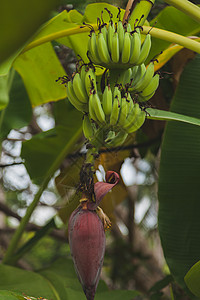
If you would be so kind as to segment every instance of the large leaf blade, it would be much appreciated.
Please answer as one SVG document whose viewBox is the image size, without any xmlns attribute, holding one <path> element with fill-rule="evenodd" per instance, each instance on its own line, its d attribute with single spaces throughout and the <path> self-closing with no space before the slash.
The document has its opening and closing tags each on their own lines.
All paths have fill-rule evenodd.
<svg viewBox="0 0 200 300">
<path fill-rule="evenodd" d="M 66 98 L 66 88 L 62 85 L 58 85 L 55 80 L 60 76 L 65 75 L 65 72 L 56 55 L 50 43 L 47 43 L 40 46 L 34 48 L 19 56 L 15 61 L 14 66 L 15 70 L 19 73 L 23 80 L 32 105 L 35 106 L 43 104 L 52 101 L 56 101 L 61 99 Z"/>
<path fill-rule="evenodd" d="M 200 139 L 200 127 L 173 121 L 167 124 L 163 142 L 159 176 L 159 231 L 166 260 L 173 275 L 179 284 L 185 288 L 184 277 L 187 272 L 194 263 L 199 260 L 200 247 L 199 230 L 200 223 L 199 214 L 200 205 L 199 198 Z M 186 114 L 200 119 L 200 105 L 199 98 L 200 88 L 198 79 L 200 75 L 200 56 L 198 55 L 195 60 L 191 61 L 186 67 L 183 73 L 172 104 L 171 110 L 182 114 Z"/>
<path fill-rule="evenodd" d="M 0 290 L 8 290 L 12 292 L 17 292 L 17 293 L 22 295 L 24 294 L 29 296 L 40 297 L 48 298 L 54 300 L 59 300 L 56 296 L 54 291 L 49 283 L 45 278 L 40 275 L 33 272 L 29 271 L 22 270 L 14 267 L 4 265 L 0 265 L 0 279 L 1 277 L 0 286 Z"/>
</svg>

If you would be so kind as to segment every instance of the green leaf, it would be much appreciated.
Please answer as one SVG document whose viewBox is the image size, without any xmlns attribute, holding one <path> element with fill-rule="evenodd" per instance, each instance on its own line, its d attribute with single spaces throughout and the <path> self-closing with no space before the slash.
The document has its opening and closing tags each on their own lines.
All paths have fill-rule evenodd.
<svg viewBox="0 0 200 300">
<path fill-rule="evenodd" d="M 150 119 L 160 120 L 171 121 L 171 120 L 178 121 L 186 123 L 195 125 L 200 126 L 200 119 L 199 119 L 185 115 L 168 111 L 159 110 L 157 109 L 149 108 L 145 111 L 150 115 L 147 115 L 147 118 Z"/>
<path fill-rule="evenodd" d="M 15 72 L 15 73 L 12 86 L 10 92 L 10 99 L 8 104 L 4 112 L 3 111 L 2 122 L 0 136 L 0 137 L 4 137 L 13 129 L 18 129 L 27 125 L 28 125 L 31 119 L 32 115 L 32 108 L 26 91 L 23 83 L 20 76 Z M 3 77 L 0 77 L 0 81 L 1 79 Z"/>
<path fill-rule="evenodd" d="M 108 13 L 106 12 L 104 8 L 107 8 L 113 15 L 113 22 L 115 22 L 119 19 L 117 19 L 117 15 L 119 11 L 117 7 L 109 4 L 107 3 L 92 3 L 88 5 L 87 6 L 85 10 L 83 21 L 87 23 L 96 24 L 97 22 L 97 18 L 100 18 L 101 20 L 101 13 L 103 10 L 103 19 L 105 23 L 109 23 L 110 18 Z M 121 10 L 121 19 L 123 19 L 124 13 L 125 12 L 122 8 Z"/>
<path fill-rule="evenodd" d="M 15 70 L 19 73 L 22 78 L 31 102 L 33 106 L 40 105 L 52 101 L 56 101 L 61 99 L 66 98 L 66 88 L 62 85 L 58 85 L 55 80 L 59 77 L 66 74 L 55 53 L 51 44 L 47 43 L 42 45 L 28 51 L 18 57 L 15 61 L 14 66 Z"/>
<path fill-rule="evenodd" d="M 0 290 L 8 290 L 12 292 L 16 292 L 21 295 L 24 294 L 30 296 L 39 297 L 37 298 L 42 297 L 49 299 L 56 300 L 61 299 L 57 297 L 55 292 L 50 283 L 43 277 L 39 274 L 29 271 L 21 270 L 21 269 L 5 265 L 0 265 Z"/>
<path fill-rule="evenodd" d="M 53 228 L 55 229 L 56 227 L 55 222 L 53 217 L 47 224 L 43 226 L 40 230 L 36 231 L 35 235 L 29 240 L 20 248 L 17 250 L 16 254 L 13 255 L 10 261 L 10 264 L 14 264 L 17 261 L 35 246 L 45 235 L 49 234 L 49 233 Z"/>
<path fill-rule="evenodd" d="M 4 109 L 7 105 L 9 101 L 9 96 L 8 79 L 8 75 L 5 75 L 0 77 L 0 110 Z"/>
<path fill-rule="evenodd" d="M 18 51 L 11 56 L 3 62 L 0 65 L 0 76 L 2 76 L 7 75 L 12 66 L 12 65 L 14 61 L 21 51 L 22 50 Z"/>
<path fill-rule="evenodd" d="M 136 299 L 136 297 L 140 295 L 140 293 L 136 291 L 132 290 L 111 290 L 113 291 L 102 292 L 98 294 L 96 294 L 95 299 L 98 300 L 102 300 L 106 299 L 113 300 L 122 300 L 120 299 L 127 300 L 132 300 Z"/>
<path fill-rule="evenodd" d="M 65 156 L 74 148 L 74 144 L 82 133 L 82 117 L 81 113 L 76 110 L 71 106 L 71 110 L 66 111 L 66 126 L 57 126 L 53 129 L 38 134 L 34 136 L 28 141 L 23 142 L 21 157 L 25 160 L 25 165 L 28 171 L 30 176 L 35 182 L 39 183 L 44 178 L 48 171 L 51 166 L 58 157 L 63 153 L 63 148 L 67 147 Z"/>
<path fill-rule="evenodd" d="M 47 1 L 33 0 L 28 1 L 24 0 L 12 1 L 2 0 L 0 6 L 0 34 L 1 38 L 0 59 L 0 63 L 2 62 L 11 55 L 24 44 L 38 29 L 47 19 L 51 10 L 60 2 L 57 0 L 51 0 Z"/>
<path fill-rule="evenodd" d="M 200 127 L 173 121 L 167 124 L 163 140 L 159 176 L 159 188 L 158 192 L 159 202 L 159 214 L 158 218 L 160 235 L 165 257 L 171 272 L 173 276 L 182 287 L 186 288 L 184 281 L 184 277 L 193 264 L 199 260 L 200 246 L 199 231 L 200 223 L 199 212 L 200 208 L 199 195 L 199 180 L 200 158 Z M 197 55 L 195 59 L 188 64 L 181 76 L 179 84 L 174 98 L 172 104 L 171 110 L 197 118 L 200 118 L 200 104 L 199 100 L 200 88 L 199 82 L 200 70 L 200 55 Z"/>
<path fill-rule="evenodd" d="M 193 294 L 200 298 L 200 284 L 199 286 L 200 278 L 200 261 L 197 262 L 197 263 L 193 265 L 186 275 L 184 279 L 187 286 Z"/>
<path fill-rule="evenodd" d="M 166 7 L 157 15 L 155 19 L 152 20 L 150 24 L 154 27 L 174 32 L 185 36 L 189 36 L 196 35 L 200 32 L 200 28 L 199 23 L 193 20 L 193 19 L 186 15 L 184 13 L 173 7 Z M 149 54 L 148 61 L 149 61 L 170 45 L 170 43 L 160 39 L 152 38 L 152 45 L 150 55 Z"/>
<path fill-rule="evenodd" d="M 0 299 L 3 300 L 24 300 L 24 297 L 21 296 L 9 291 L 5 290 L 0 290 Z"/>
</svg>

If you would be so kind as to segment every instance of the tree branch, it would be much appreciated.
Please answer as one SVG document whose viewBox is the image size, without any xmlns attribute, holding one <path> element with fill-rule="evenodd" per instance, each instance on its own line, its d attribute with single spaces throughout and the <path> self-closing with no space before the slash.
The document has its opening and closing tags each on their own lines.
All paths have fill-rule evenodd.
<svg viewBox="0 0 200 300">
<path fill-rule="evenodd" d="M 18 220 L 21 221 L 22 218 L 16 213 L 12 211 L 9 207 L 4 204 L 0 202 L 0 211 L 4 212 L 7 216 L 9 216 L 13 217 Z M 67 238 L 64 231 L 62 230 L 53 229 L 50 234 L 50 236 L 59 240 L 63 242 L 66 242 Z M 26 230 L 29 231 L 37 231 L 42 229 L 42 227 L 32 223 L 28 223 L 26 227 Z M 16 230 L 12 228 L 3 228 L 5 229 L 0 229 L 0 234 L 3 233 L 12 233 Z"/>
</svg>

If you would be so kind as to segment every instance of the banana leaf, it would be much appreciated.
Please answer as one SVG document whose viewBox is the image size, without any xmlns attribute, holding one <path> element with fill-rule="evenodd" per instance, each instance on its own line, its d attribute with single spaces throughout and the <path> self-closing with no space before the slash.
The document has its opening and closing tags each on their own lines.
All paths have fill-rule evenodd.
<svg viewBox="0 0 200 300">
<path fill-rule="evenodd" d="M 184 277 L 193 264 L 199 260 L 200 256 L 200 234 L 199 230 L 200 224 L 199 212 L 200 208 L 199 192 L 200 147 L 200 128 L 191 124 L 171 121 L 167 123 L 162 146 L 159 176 L 159 188 L 158 192 L 159 206 L 158 225 L 163 249 L 166 260 L 171 272 L 175 279 L 182 287 L 186 289 Z M 185 114 L 196 118 L 200 118 L 200 103 L 199 99 L 200 91 L 199 79 L 200 73 L 200 54 L 196 58 L 187 64 L 183 72 L 171 106 L 171 111 L 176 113 Z"/>
</svg>

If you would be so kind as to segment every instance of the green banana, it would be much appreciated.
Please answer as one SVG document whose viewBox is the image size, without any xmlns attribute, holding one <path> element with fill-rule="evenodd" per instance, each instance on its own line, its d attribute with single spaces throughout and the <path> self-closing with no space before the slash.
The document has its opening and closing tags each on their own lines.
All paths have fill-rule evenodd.
<svg viewBox="0 0 200 300">
<path fill-rule="evenodd" d="M 141 48 L 141 50 L 139 58 L 137 61 L 137 63 L 138 65 L 144 63 L 146 60 L 149 54 L 151 47 L 151 35 L 149 34 L 147 34 L 143 44 Z"/>
<path fill-rule="evenodd" d="M 74 77 L 73 78 L 73 89 L 78 99 L 83 103 L 87 103 L 88 101 L 88 96 L 85 89 L 85 86 L 82 81 L 80 77 L 79 73 L 76 73 Z"/>
<path fill-rule="evenodd" d="M 130 68 L 125 70 L 120 70 L 119 79 L 118 77 L 117 83 L 122 84 L 124 87 L 128 82 L 129 84 L 132 76 L 132 68 Z"/>
<path fill-rule="evenodd" d="M 113 104 L 111 113 L 110 118 L 110 125 L 116 125 L 118 120 L 120 108 L 121 100 L 121 93 L 118 88 L 117 85 L 114 89 L 113 96 L 114 100 L 113 98 Z"/>
<path fill-rule="evenodd" d="M 107 44 L 107 37 L 108 33 L 106 25 L 108 24 L 105 24 L 101 26 L 101 31 L 103 34 L 104 38 Z"/>
<path fill-rule="evenodd" d="M 125 141 L 128 135 L 128 133 L 123 130 L 119 131 L 116 135 L 111 141 L 106 144 L 109 147 L 117 147 L 123 144 Z"/>
<path fill-rule="evenodd" d="M 96 31 L 92 31 L 91 33 L 91 37 L 89 38 L 88 45 L 89 55 L 91 60 L 96 64 L 100 64 L 101 61 L 98 54 L 97 45 L 97 38 L 95 32 Z"/>
<path fill-rule="evenodd" d="M 124 29 L 122 21 L 119 20 L 117 24 L 117 29 L 119 40 L 119 52 L 122 53 L 123 46 L 124 42 Z"/>
<path fill-rule="evenodd" d="M 91 92 L 89 96 L 89 114 L 91 119 L 96 122 L 99 123 L 99 121 L 95 113 L 94 108 L 94 106 L 93 99 L 94 101 L 93 97 L 93 93 Z"/>
<path fill-rule="evenodd" d="M 125 32 L 124 37 L 124 41 L 121 55 L 121 59 L 122 63 L 123 63 L 125 64 L 129 62 L 131 51 L 131 43 L 130 34 L 129 32 Z"/>
<path fill-rule="evenodd" d="M 130 127 L 132 125 L 140 111 L 141 110 L 138 103 L 134 103 L 136 104 L 133 103 L 133 108 L 132 109 L 129 113 L 123 125 L 123 128 L 126 129 Z"/>
<path fill-rule="evenodd" d="M 111 114 L 112 108 L 112 92 L 110 86 L 111 85 L 106 85 L 106 86 L 103 93 L 102 102 L 103 109 L 106 116 L 109 116 Z"/>
<path fill-rule="evenodd" d="M 154 64 L 152 61 L 147 68 L 145 73 L 141 79 L 135 84 L 134 89 L 138 91 L 141 91 L 145 89 L 149 84 L 153 77 L 154 73 Z"/>
<path fill-rule="evenodd" d="M 114 25 L 112 21 L 110 21 L 108 27 L 108 32 L 107 39 L 108 49 L 111 55 L 112 44 L 113 40 L 113 36 L 115 31 Z"/>
<path fill-rule="evenodd" d="M 127 117 L 128 112 L 127 101 L 127 100 L 124 96 L 121 100 L 120 111 L 118 120 L 118 124 L 119 126 L 123 126 Z"/>
<path fill-rule="evenodd" d="M 159 74 L 156 74 L 151 80 L 149 84 L 147 86 L 140 94 L 141 97 L 146 97 L 150 95 L 158 88 L 159 82 Z"/>
<path fill-rule="evenodd" d="M 101 31 L 98 35 L 97 46 L 98 53 L 101 61 L 102 63 L 106 63 L 109 64 L 110 62 L 110 57 L 107 45 L 107 42 L 105 40 L 102 32 Z"/>
<path fill-rule="evenodd" d="M 145 111 L 143 111 L 141 110 L 137 115 L 134 121 L 131 126 L 126 129 L 128 133 L 132 133 L 139 129 L 143 124 L 145 120 L 146 115 Z"/>
<path fill-rule="evenodd" d="M 123 85 L 126 85 L 124 84 L 130 83 L 131 78 L 132 74 L 132 69 L 130 68 L 127 70 L 126 71 L 124 75 Z"/>
<path fill-rule="evenodd" d="M 157 91 L 155 90 L 154 92 L 149 95 L 144 97 L 140 96 L 140 94 L 138 94 L 138 96 L 137 101 L 140 102 L 145 102 L 151 99 L 155 93 Z"/>
<path fill-rule="evenodd" d="M 94 112 L 97 118 L 100 123 L 105 123 L 105 114 L 102 107 L 100 99 L 98 93 L 94 90 L 92 94 L 92 103 Z"/>
<path fill-rule="evenodd" d="M 94 89 L 96 90 L 97 88 L 96 83 L 96 79 L 95 70 L 94 72 L 93 68 L 89 68 L 89 70 L 84 73 L 86 73 L 85 76 L 85 80 L 84 82 L 86 91 L 89 96 L 91 90 Z"/>
<path fill-rule="evenodd" d="M 81 66 L 80 77 L 82 82 L 85 82 L 86 70 L 86 65 L 85 64 Z"/>
<path fill-rule="evenodd" d="M 94 135 L 94 129 L 91 123 L 91 121 L 88 115 L 84 115 L 84 117 L 82 125 L 83 131 L 85 138 L 90 140 Z"/>
<path fill-rule="evenodd" d="M 127 118 L 129 114 L 132 110 L 134 106 L 133 100 L 130 94 L 131 93 L 127 93 L 126 98 L 127 112 Z"/>
<path fill-rule="evenodd" d="M 70 80 L 67 84 L 66 88 L 67 90 L 67 96 L 72 105 L 78 110 L 82 112 L 87 112 L 88 110 L 88 105 L 81 102 L 79 100 L 76 96 L 74 92 L 72 83 Z"/>
<path fill-rule="evenodd" d="M 119 43 L 118 32 L 114 32 L 112 40 L 111 51 L 111 58 L 114 63 L 118 63 L 119 61 L 120 54 L 119 49 Z"/>
<path fill-rule="evenodd" d="M 128 90 L 130 91 L 128 92 L 133 91 L 135 90 L 135 85 L 139 82 L 146 72 L 146 68 L 144 64 L 142 64 L 138 66 L 137 71 L 138 72 L 136 72 L 130 87 Z"/>
<path fill-rule="evenodd" d="M 132 31 L 131 24 L 129 23 L 127 23 L 127 32 L 131 33 L 130 32 Z"/>
<path fill-rule="evenodd" d="M 141 46 L 141 38 L 139 33 L 138 32 L 134 32 L 131 39 L 131 51 L 129 63 L 135 65 L 136 65 L 138 60 L 140 56 Z"/>
<path fill-rule="evenodd" d="M 136 65 L 131 68 L 132 72 L 132 74 L 130 80 L 134 80 L 136 74 L 138 69 L 138 66 Z"/>
</svg>

